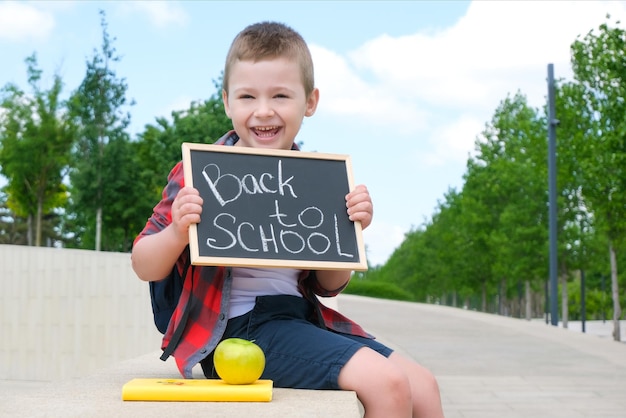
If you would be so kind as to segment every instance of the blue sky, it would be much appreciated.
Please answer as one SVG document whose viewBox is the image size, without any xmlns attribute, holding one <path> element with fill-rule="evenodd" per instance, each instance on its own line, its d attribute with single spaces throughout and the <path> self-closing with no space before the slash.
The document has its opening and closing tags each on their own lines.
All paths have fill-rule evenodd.
<svg viewBox="0 0 626 418">
<path fill-rule="evenodd" d="M 298 30 L 309 43 L 314 59 L 320 102 L 316 115 L 305 120 L 298 139 L 304 142 L 304 150 L 350 155 L 356 183 L 367 184 L 375 205 L 374 223 L 364 232 L 370 264 L 383 264 L 407 233 L 429 219 L 449 188 L 460 189 L 468 155 L 473 151 L 475 140 L 503 98 L 520 90 L 535 108 L 545 104 L 547 64 L 554 63 L 556 77 L 570 79 L 569 44 L 606 20 L 606 14 L 625 21 L 626 3 L 615 1 L 346 1 L 342 2 L 320 1 L 167 2 L 147 1 L 50 1 L 26 2 L 0 1 L 0 86 L 12 81 L 27 90 L 25 58 L 36 51 L 46 88 L 57 71 L 66 83 L 64 95 L 77 88 L 85 72 L 85 61 L 101 46 L 100 9 L 106 12 L 109 34 L 115 38 L 114 46 L 123 59 L 113 69 L 128 82 L 128 97 L 137 103 L 131 109 L 133 135 L 158 118 L 189 107 L 190 101 L 206 99 L 215 92 L 213 81 L 219 77 L 227 50 L 234 36 L 246 25 L 263 20 L 283 21 Z"/>
</svg>

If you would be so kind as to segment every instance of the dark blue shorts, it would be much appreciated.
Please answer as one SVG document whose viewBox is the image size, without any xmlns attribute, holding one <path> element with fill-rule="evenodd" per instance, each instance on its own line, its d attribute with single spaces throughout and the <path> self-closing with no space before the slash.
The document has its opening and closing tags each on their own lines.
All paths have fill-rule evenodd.
<svg viewBox="0 0 626 418">
<path fill-rule="evenodd" d="M 263 349 L 266 357 L 266 366 L 261 379 L 272 379 L 275 387 L 282 387 L 306 389 L 339 389 L 338 382 L 339 371 L 361 347 L 369 347 L 387 357 L 392 353 L 391 349 L 371 339 L 338 333 L 321 328 L 318 324 L 312 304 L 303 298 L 289 295 L 257 296 L 255 307 L 251 312 L 229 320 L 223 339 L 234 337 L 252 340 Z M 200 363 L 206 378 L 218 378 L 213 366 L 213 352 Z"/>
</svg>

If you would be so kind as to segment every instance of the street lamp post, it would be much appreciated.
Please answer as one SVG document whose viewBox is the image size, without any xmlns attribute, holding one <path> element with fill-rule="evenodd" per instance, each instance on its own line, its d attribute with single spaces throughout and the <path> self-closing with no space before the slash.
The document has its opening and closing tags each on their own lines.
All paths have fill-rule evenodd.
<svg viewBox="0 0 626 418">
<path fill-rule="evenodd" d="M 554 327 L 558 325 L 558 289 L 557 280 L 558 276 L 557 265 L 557 198 L 556 175 L 556 127 L 559 122 L 556 118 L 555 113 L 555 98 L 554 75 L 554 68 L 553 64 L 548 64 L 548 132 L 549 136 L 548 147 L 549 191 L 549 262 L 550 284 L 550 313 L 551 323 Z"/>
</svg>

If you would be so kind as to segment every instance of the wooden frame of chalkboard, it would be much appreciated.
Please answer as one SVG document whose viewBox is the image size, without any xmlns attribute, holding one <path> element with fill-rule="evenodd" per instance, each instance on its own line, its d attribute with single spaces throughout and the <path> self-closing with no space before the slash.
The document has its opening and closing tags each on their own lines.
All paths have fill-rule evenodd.
<svg viewBox="0 0 626 418">
<path fill-rule="evenodd" d="M 192 264 L 259 267 L 283 267 L 304 269 L 367 270 L 364 244 L 360 222 L 350 221 L 347 214 L 345 195 L 354 188 L 350 157 L 346 155 L 189 143 L 182 143 L 185 185 L 198 189 L 203 200 L 203 209 L 200 223 L 190 225 L 190 251 Z"/>
</svg>

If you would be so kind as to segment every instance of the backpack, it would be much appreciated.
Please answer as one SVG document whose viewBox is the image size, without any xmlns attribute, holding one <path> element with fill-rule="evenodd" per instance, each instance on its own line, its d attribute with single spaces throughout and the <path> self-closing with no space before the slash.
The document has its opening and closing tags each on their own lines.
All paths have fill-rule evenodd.
<svg viewBox="0 0 626 418">
<path fill-rule="evenodd" d="M 166 278 L 162 280 L 149 282 L 149 288 L 154 321 L 157 328 L 161 334 L 165 334 L 171 317 L 177 305 L 179 299 L 182 292 L 184 277 L 186 274 L 186 267 L 182 277 L 179 273 L 177 268 L 174 267 L 171 274 Z"/>
<path fill-rule="evenodd" d="M 174 266 L 170 275 L 162 280 L 149 282 L 149 288 L 154 321 L 157 329 L 163 334 L 166 332 L 171 318 L 176 308 L 183 289 L 183 284 L 190 264 L 188 261 L 185 265 L 182 275 L 179 274 L 178 269 Z M 164 350 L 161 360 L 165 361 L 172 353 L 177 345 L 184 329 L 184 325 L 189 315 L 189 304 L 183 313 L 182 321 L 174 332 L 168 345 Z"/>
</svg>

